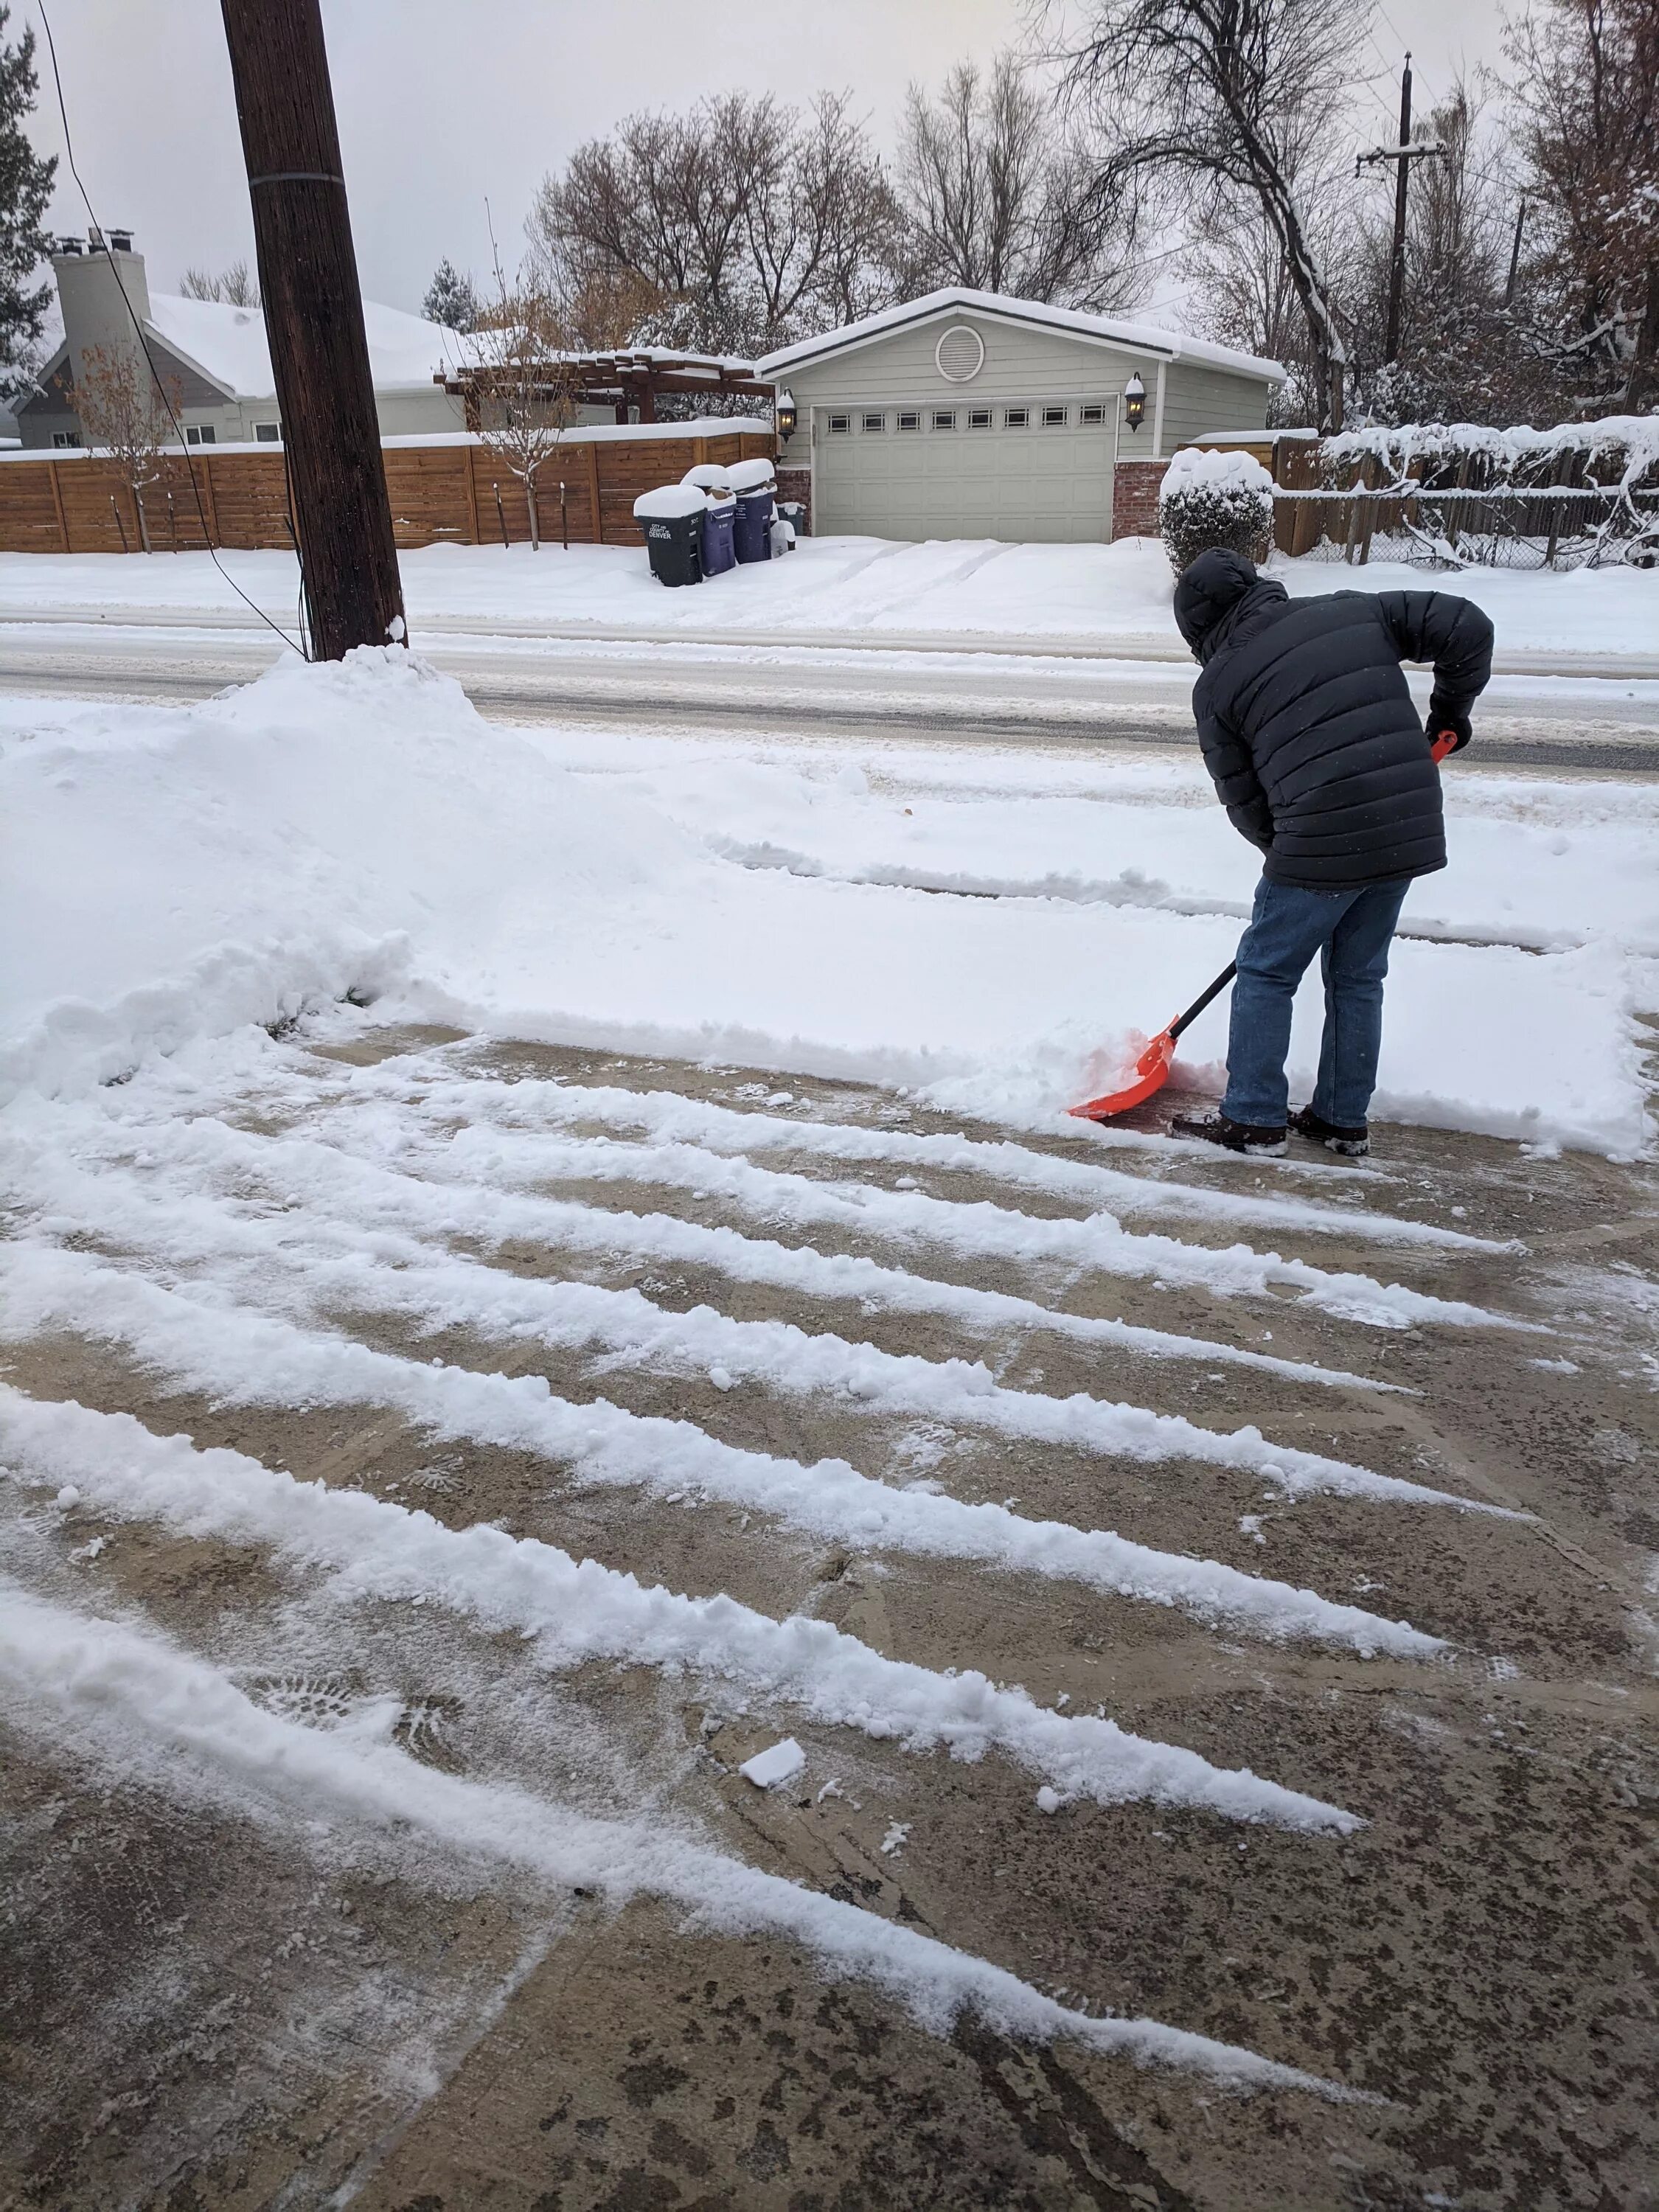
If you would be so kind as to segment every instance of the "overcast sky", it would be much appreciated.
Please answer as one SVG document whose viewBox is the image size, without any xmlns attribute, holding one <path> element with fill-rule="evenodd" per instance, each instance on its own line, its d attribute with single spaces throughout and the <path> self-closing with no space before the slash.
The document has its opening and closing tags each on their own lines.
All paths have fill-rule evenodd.
<svg viewBox="0 0 1659 2212">
<path fill-rule="evenodd" d="M 963 54 L 985 58 L 1020 34 L 1029 18 L 1024 0 L 834 0 L 833 6 L 676 0 L 323 0 L 361 276 L 368 296 L 415 310 L 440 257 L 481 273 L 489 267 L 488 198 L 505 261 L 517 262 L 525 216 L 540 178 L 581 141 L 636 107 L 684 105 L 728 86 L 805 98 L 820 87 L 850 88 L 883 145 L 890 145 L 905 86 L 914 76 L 934 82 Z M 173 290 L 187 264 L 216 268 L 252 253 L 246 185 L 218 0 L 48 0 L 80 170 L 103 222 L 132 227 L 155 289 Z M 1497 0 L 1387 0 L 1355 76 L 1375 75 L 1378 132 L 1398 91 L 1382 80 L 1407 43 L 1416 50 L 1420 106 L 1456 71 L 1498 58 Z M 83 231 L 86 210 L 64 166 L 48 222 L 55 231 Z M 63 150 L 50 77 L 44 69 L 35 136 L 43 151 Z M 39 18 L 38 0 L 13 0 L 9 36 Z"/>
</svg>

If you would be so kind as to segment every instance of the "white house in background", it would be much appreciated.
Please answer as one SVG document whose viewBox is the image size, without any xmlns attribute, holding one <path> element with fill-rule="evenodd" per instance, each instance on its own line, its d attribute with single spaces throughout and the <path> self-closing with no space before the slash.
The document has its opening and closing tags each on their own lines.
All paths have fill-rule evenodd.
<svg viewBox="0 0 1659 2212">
<path fill-rule="evenodd" d="M 1271 394 L 1285 376 L 1280 365 L 1162 327 L 951 287 L 777 351 L 757 363 L 757 373 L 781 385 L 781 431 L 793 400 L 794 429 L 780 445 L 780 491 L 808 500 L 814 532 L 867 534 L 901 539 L 993 538 L 1006 540 L 1097 542 L 1113 538 L 1115 503 L 1143 507 L 1155 470 L 1181 444 L 1209 433 L 1262 431 Z"/>
<path fill-rule="evenodd" d="M 38 374 L 39 391 L 14 404 L 19 434 L 25 448 L 70 447 L 87 442 L 75 406 L 74 386 L 82 358 L 99 347 L 109 352 L 132 350 L 137 342 L 123 290 L 141 322 L 158 373 L 178 398 L 187 443 L 280 442 L 280 418 L 262 311 L 149 291 L 143 255 L 133 250 L 129 233 L 110 232 L 107 253 L 94 235 L 87 251 L 76 240 L 64 240 L 53 259 L 63 319 L 64 338 Z M 363 308 L 381 434 L 463 430 L 461 404 L 433 382 L 433 373 L 453 359 L 457 334 L 414 315 L 365 300 Z"/>
</svg>

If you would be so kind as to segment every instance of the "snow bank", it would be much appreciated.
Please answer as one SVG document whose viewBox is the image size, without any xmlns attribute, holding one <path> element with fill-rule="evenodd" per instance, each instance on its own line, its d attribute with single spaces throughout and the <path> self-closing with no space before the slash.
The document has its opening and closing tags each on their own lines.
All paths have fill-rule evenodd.
<svg viewBox="0 0 1659 2212">
<path fill-rule="evenodd" d="M 1254 860 L 1237 840 L 1218 848 L 1195 901 L 1139 905 L 1054 896 L 1037 877 L 1008 897 L 936 897 L 889 882 L 774 865 L 756 852 L 776 810 L 779 774 L 727 763 L 707 774 L 701 813 L 671 789 L 562 766 L 550 744 L 481 721 L 457 685 L 393 647 L 325 667 L 283 662 L 257 683 L 195 708 L 15 710 L 0 754 L 0 801 L 17 835 L 0 894 L 0 933 L 24 951 L 0 979 L 0 1098 L 27 1085 L 64 1094 L 124 1075 L 147 1053 L 350 994 L 394 1012 L 556 1042 L 653 1051 L 909 1085 L 947 1109 L 1047 1127 L 1067 1101 L 1104 1087 L 1146 1028 L 1164 1019 L 1231 956 Z M 1630 1149 L 1644 1141 L 1643 1082 L 1629 1015 L 1638 933 L 1619 943 L 1598 934 L 1547 960 L 1504 944 L 1401 945 L 1382 1077 L 1385 1110 L 1491 1132 Z M 882 792 L 784 777 L 799 821 L 828 810 L 854 859 L 890 849 L 907 828 L 902 808 Z M 1162 836 L 1145 807 L 1093 807 L 1085 837 L 1108 883 L 1137 867 Z M 1510 874 L 1506 894 L 1522 931 L 1553 923 L 1550 876 L 1522 884 Z M 1194 1030 L 1194 1077 L 1219 1057 L 1224 1030 L 1217 1016 Z M 1316 1053 L 1311 993 L 1291 1057 L 1304 1079 Z"/>
</svg>

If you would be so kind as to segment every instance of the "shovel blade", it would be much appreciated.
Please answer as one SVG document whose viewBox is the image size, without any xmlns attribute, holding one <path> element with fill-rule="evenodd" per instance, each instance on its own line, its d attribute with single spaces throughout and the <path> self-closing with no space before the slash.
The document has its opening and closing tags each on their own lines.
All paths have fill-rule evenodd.
<svg viewBox="0 0 1659 2212">
<path fill-rule="evenodd" d="M 1168 1030 L 1152 1040 L 1138 1060 L 1134 1079 L 1124 1088 L 1067 1109 L 1070 1116 L 1100 1121 L 1110 1120 L 1139 1104 L 1161 1089 L 1168 1079 L 1176 1047 L 1174 1037 Z"/>
</svg>

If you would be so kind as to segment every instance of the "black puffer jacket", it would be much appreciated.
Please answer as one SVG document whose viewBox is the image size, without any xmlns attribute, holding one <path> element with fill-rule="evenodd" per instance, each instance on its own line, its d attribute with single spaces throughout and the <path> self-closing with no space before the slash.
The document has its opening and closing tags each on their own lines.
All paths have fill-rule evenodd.
<svg viewBox="0 0 1659 2212">
<path fill-rule="evenodd" d="M 1193 695 L 1199 735 L 1210 775 L 1235 826 L 1266 853 L 1266 876 L 1290 885 L 1328 891 L 1429 873 L 1447 863 L 1439 775 L 1400 664 L 1404 660 L 1434 663 L 1433 716 L 1462 722 L 1490 676 L 1493 630 L 1488 617 L 1472 603 L 1445 592 L 1340 592 L 1291 600 L 1281 584 L 1261 579 L 1248 558 L 1215 549 L 1200 555 L 1179 578 L 1174 607 L 1182 636 L 1204 665 Z"/>
</svg>

